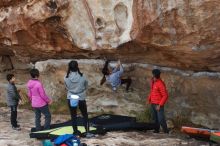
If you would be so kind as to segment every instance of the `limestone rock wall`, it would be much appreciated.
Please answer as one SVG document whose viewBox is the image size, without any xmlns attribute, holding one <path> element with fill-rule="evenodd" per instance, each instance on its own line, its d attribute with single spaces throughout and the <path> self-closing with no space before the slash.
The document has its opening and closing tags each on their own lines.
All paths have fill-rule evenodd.
<svg viewBox="0 0 220 146">
<path fill-rule="evenodd" d="M 219 128 L 219 114 L 220 96 L 219 92 L 220 84 L 220 74 L 218 73 L 201 72 L 195 73 L 192 71 L 186 71 L 163 67 L 154 66 L 149 64 L 142 64 L 138 63 L 128 64 L 123 64 L 125 71 L 124 77 L 130 76 L 133 80 L 131 88 L 132 88 L 132 92 L 125 93 L 125 87 L 123 86 L 119 89 L 117 93 L 113 93 L 110 87 L 107 85 L 100 86 L 99 84 L 102 77 L 101 69 L 104 63 L 102 60 L 88 60 L 78 60 L 80 69 L 89 81 L 89 88 L 87 92 L 87 96 L 88 110 L 90 114 L 111 113 L 126 115 L 136 116 L 142 119 L 148 118 L 142 116 L 148 116 L 143 114 L 148 107 L 146 104 L 146 97 L 149 93 L 150 88 L 149 85 L 151 77 L 151 70 L 154 68 L 160 68 L 162 72 L 162 78 L 165 82 L 169 93 L 169 100 L 166 106 L 167 119 L 174 120 L 175 124 L 180 124 L 185 120 L 193 122 L 195 124 L 202 125 L 211 128 Z M 47 94 L 56 101 L 59 98 L 66 99 L 66 92 L 63 80 L 66 73 L 69 60 L 47 60 L 49 61 L 36 62 L 35 67 L 39 69 L 41 73 L 40 77 L 46 89 Z M 27 70 L 17 70 L 14 72 L 16 75 L 18 88 L 23 90 L 23 95 L 26 91 L 26 84 L 30 76 Z M 6 73 L 1 73 L 0 78 L 1 82 L 0 87 L 1 96 L 0 97 L 0 102 L 5 102 L 6 88 L 7 83 L 5 79 Z M 113 61 L 111 65 L 112 66 L 116 65 Z"/>
<path fill-rule="evenodd" d="M 120 88 L 117 93 L 113 93 L 108 85 L 100 86 L 99 84 L 102 77 L 101 70 L 105 61 L 99 60 L 78 60 L 80 68 L 88 80 L 89 82 L 88 99 L 88 105 L 90 113 L 98 113 L 107 112 L 121 114 L 125 115 L 140 116 L 140 113 L 144 112 L 148 106 L 146 106 L 146 97 L 149 93 L 150 87 L 150 81 L 152 76 L 151 71 L 154 68 L 159 68 L 162 72 L 162 78 L 165 82 L 169 93 L 169 100 L 166 106 L 167 119 L 180 120 L 179 122 L 185 122 L 183 120 L 187 120 L 199 125 L 202 125 L 211 128 L 219 128 L 219 113 L 220 95 L 218 91 L 220 87 L 220 74 L 218 73 L 201 72 L 195 73 L 192 71 L 186 71 L 163 67 L 154 66 L 149 64 L 142 64 L 138 63 L 128 64 L 123 64 L 125 71 L 124 77 L 130 76 L 133 81 L 131 87 L 133 91 L 128 93 L 125 92 L 125 87 Z M 65 76 L 69 60 L 62 60 L 58 61 L 54 60 L 47 60 L 49 61 L 38 62 L 35 66 L 43 73 L 42 77 L 47 86 L 47 88 L 51 95 L 56 98 L 64 95 L 65 91 L 63 83 L 63 77 Z M 111 66 L 113 67 L 116 63 L 112 62 Z"/>
<path fill-rule="evenodd" d="M 13 72 L 18 75 L 19 87 L 25 89 L 25 83 L 29 79 L 28 70 L 34 66 L 30 63 L 50 59 L 91 59 L 82 63 L 82 69 L 88 76 L 91 88 L 89 89 L 90 103 L 99 106 L 91 106 L 90 111 L 95 112 L 112 111 L 123 114 L 127 114 L 134 113 L 145 108 L 143 102 L 149 89 L 150 70 L 156 65 L 164 71 L 163 77 L 167 84 L 170 95 L 170 101 L 168 105 L 169 117 L 174 117 L 181 113 L 186 113 L 187 117 L 197 124 L 201 124 L 213 128 L 218 127 L 219 115 L 219 95 L 218 91 L 219 87 L 220 57 L 220 24 L 220 5 L 219 0 L 104 0 L 0 0 L 0 80 L 1 100 L 5 99 L 5 89 L 6 85 L 5 76 L 7 72 Z M 132 76 L 134 83 L 133 82 L 134 93 L 125 95 L 122 88 L 115 98 L 111 99 L 112 95 L 111 90 L 107 87 L 101 87 L 98 85 L 101 77 L 100 70 L 102 63 L 96 62 L 92 59 L 98 59 L 106 57 L 112 60 L 121 59 L 127 66 L 128 75 Z M 55 98 L 59 98 L 65 96 L 65 90 L 63 84 L 63 78 L 66 68 L 62 66 L 68 62 L 63 61 L 45 62 L 36 64 L 42 72 L 42 77 L 49 95 Z"/>
<path fill-rule="evenodd" d="M 218 0 L 116 0 L 41 0 L 24 0 L 20 1 L 0 0 L 0 55 L 4 55 L 15 56 L 24 62 L 36 61 L 51 58 L 69 58 L 73 57 L 82 58 L 100 58 L 107 56 L 113 59 L 121 58 L 128 62 L 136 62 L 147 63 L 183 69 L 199 71 L 219 71 L 219 61 L 220 59 L 219 46 L 220 35 L 218 22 L 220 21 L 220 4 Z"/>
</svg>

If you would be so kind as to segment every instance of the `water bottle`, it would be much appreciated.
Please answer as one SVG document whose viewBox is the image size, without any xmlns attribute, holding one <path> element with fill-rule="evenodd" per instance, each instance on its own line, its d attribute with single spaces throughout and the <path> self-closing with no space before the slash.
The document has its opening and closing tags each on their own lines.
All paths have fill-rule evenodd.
<svg viewBox="0 0 220 146">
<path fill-rule="evenodd" d="M 77 140 L 73 140 L 72 142 L 73 146 L 78 146 L 78 144 Z"/>
</svg>

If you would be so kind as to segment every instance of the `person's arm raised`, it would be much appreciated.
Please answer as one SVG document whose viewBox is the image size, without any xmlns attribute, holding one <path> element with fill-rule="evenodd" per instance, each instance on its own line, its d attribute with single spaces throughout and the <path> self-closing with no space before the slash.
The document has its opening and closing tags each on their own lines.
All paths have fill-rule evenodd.
<svg viewBox="0 0 220 146">
<path fill-rule="evenodd" d="M 124 71 L 123 67 L 120 60 L 118 62 L 119 73 L 121 76 Z"/>
</svg>

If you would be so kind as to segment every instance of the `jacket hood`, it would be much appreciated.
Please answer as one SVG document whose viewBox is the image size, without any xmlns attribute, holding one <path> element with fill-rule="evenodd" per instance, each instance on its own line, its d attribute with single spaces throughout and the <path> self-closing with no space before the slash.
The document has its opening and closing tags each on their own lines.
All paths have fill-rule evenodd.
<svg viewBox="0 0 220 146">
<path fill-rule="evenodd" d="M 32 79 L 28 81 L 27 86 L 27 87 L 31 89 L 32 88 L 37 84 L 39 83 L 39 80 L 36 80 Z"/>
<path fill-rule="evenodd" d="M 81 77 L 79 73 L 77 72 L 71 72 L 69 75 L 68 79 L 67 77 L 66 79 L 70 80 L 72 82 L 79 82 Z"/>
</svg>

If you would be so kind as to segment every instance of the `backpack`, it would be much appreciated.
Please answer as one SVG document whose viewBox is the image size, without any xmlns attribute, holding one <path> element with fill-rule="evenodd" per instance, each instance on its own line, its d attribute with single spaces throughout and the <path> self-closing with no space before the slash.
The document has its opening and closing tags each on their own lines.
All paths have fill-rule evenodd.
<svg viewBox="0 0 220 146">
<path fill-rule="evenodd" d="M 42 140 L 42 145 L 45 146 L 53 146 L 53 145 L 50 140 L 44 140 L 43 142 Z"/>
<path fill-rule="evenodd" d="M 62 135 L 58 137 L 54 140 L 54 144 L 58 145 L 65 144 L 68 146 L 72 146 L 73 145 L 73 141 L 77 141 L 77 144 L 80 145 L 80 139 L 75 136 L 76 135 L 70 134 L 64 134 L 66 135 Z"/>
</svg>

